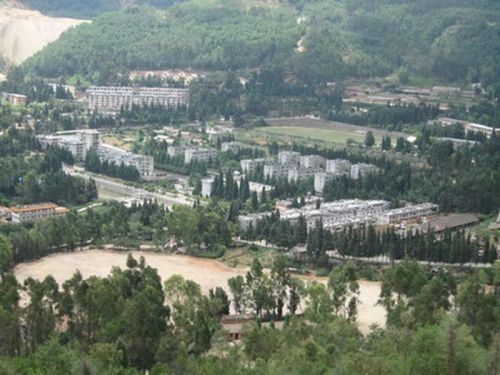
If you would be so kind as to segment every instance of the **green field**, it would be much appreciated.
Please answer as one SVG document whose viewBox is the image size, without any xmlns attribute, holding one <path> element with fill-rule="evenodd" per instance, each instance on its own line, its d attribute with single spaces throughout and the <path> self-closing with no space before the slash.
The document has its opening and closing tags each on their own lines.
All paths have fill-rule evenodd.
<svg viewBox="0 0 500 375">
<path fill-rule="evenodd" d="M 341 143 L 345 144 L 348 139 L 351 139 L 357 142 L 363 142 L 365 135 L 349 131 L 329 129 L 311 128 L 301 127 L 272 126 L 263 128 L 255 129 L 257 133 L 265 133 L 273 135 L 279 135 L 288 136 L 293 138 L 297 137 L 320 141 L 337 143 Z"/>
</svg>

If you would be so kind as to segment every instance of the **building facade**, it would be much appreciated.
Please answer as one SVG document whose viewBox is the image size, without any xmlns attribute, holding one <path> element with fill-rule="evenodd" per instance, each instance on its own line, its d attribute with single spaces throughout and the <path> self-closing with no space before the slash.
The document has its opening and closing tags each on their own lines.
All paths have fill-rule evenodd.
<svg viewBox="0 0 500 375">
<path fill-rule="evenodd" d="M 262 158 L 258 158 L 260 159 L 245 159 L 240 161 L 240 165 L 243 173 L 253 173 L 261 166 L 266 162 L 266 160 Z"/>
<path fill-rule="evenodd" d="M 278 162 L 282 164 L 299 164 L 301 156 L 302 155 L 298 152 L 288 151 L 282 151 L 278 153 Z"/>
<path fill-rule="evenodd" d="M 216 151 L 211 149 L 201 148 L 188 148 L 185 150 L 184 157 L 184 164 L 188 164 L 195 161 L 203 161 L 207 162 L 216 157 Z"/>
<path fill-rule="evenodd" d="M 152 156 L 135 154 L 107 144 L 102 144 L 97 148 L 97 153 L 101 161 L 105 161 L 117 165 L 134 166 L 142 177 L 146 177 L 154 175 L 154 159 Z"/>
<path fill-rule="evenodd" d="M 70 211 L 63 207 L 61 207 L 53 203 L 41 203 L 37 204 L 12 207 L 7 209 L 8 213 L 12 222 L 17 224 L 22 223 L 45 219 L 56 216 L 65 214 Z"/>
<path fill-rule="evenodd" d="M 108 87 L 102 86 L 94 86 L 87 89 L 88 106 L 90 111 L 115 112 L 123 108 L 128 110 L 134 105 L 144 106 L 145 105 L 157 105 L 175 108 L 181 106 L 187 106 L 189 103 L 189 89 L 178 88 L 148 87 L 124 87 L 112 86 Z"/>
<path fill-rule="evenodd" d="M 50 146 L 57 147 L 67 150 L 72 153 L 75 161 L 80 162 L 84 161 L 88 151 L 92 148 L 97 149 L 100 144 L 100 134 L 97 130 L 89 129 L 79 129 L 81 130 L 67 131 L 63 131 L 48 135 L 40 135 L 38 138 L 43 148 Z"/>
<path fill-rule="evenodd" d="M 325 165 L 325 158 L 319 155 L 307 155 L 305 156 L 301 156 L 300 159 L 299 164 L 300 162 L 300 167 L 305 168 L 323 168 Z"/>
<path fill-rule="evenodd" d="M 377 173 L 378 169 L 375 165 L 371 164 L 361 163 L 356 163 L 358 164 L 353 164 L 351 167 L 351 178 L 354 179 L 358 179 L 372 173 Z"/>
<path fill-rule="evenodd" d="M 339 159 L 335 159 L 331 160 L 327 160 L 326 163 L 326 167 L 325 169 L 327 173 L 336 174 L 350 174 L 351 170 L 351 163 L 349 160 Z"/>
</svg>

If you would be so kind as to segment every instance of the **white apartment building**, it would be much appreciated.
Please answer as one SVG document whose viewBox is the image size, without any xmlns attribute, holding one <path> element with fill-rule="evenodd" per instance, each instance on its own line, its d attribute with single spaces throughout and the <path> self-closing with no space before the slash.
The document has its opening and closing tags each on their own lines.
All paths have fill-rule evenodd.
<svg viewBox="0 0 500 375">
<path fill-rule="evenodd" d="M 331 230 L 337 230 L 349 226 L 354 226 L 365 225 L 376 222 L 376 218 L 390 207 L 390 203 L 382 200 L 363 200 L 354 199 L 350 200 L 341 200 L 332 202 L 324 203 L 317 209 L 315 205 L 308 205 L 298 209 L 288 209 L 280 212 L 281 219 L 294 223 L 298 221 L 301 216 L 305 219 L 308 231 L 315 227 L 317 222 L 321 221 L 324 228 Z M 240 224 L 243 229 L 247 228 L 251 225 L 255 226 L 259 220 L 272 214 L 269 212 L 250 215 L 243 215 L 239 217 Z"/>
<path fill-rule="evenodd" d="M 102 86 L 94 86 L 87 89 L 88 106 L 91 111 L 115 112 L 123 108 L 129 109 L 134 105 L 159 105 L 169 107 L 176 107 L 189 105 L 189 89 L 178 88 L 148 87 L 122 87 L 112 86 L 108 87 Z"/>
<path fill-rule="evenodd" d="M 151 156 L 135 154 L 107 144 L 100 144 L 97 150 L 98 155 L 100 160 L 109 162 L 117 165 L 134 166 L 142 177 L 151 176 L 154 174 L 154 158 Z"/>
<path fill-rule="evenodd" d="M 201 179 L 202 185 L 201 195 L 204 197 L 210 197 L 212 194 L 214 183 L 214 178 L 212 177 L 207 177 L 209 178 L 203 178 L 202 181 Z"/>
<path fill-rule="evenodd" d="M 305 156 L 301 156 L 300 159 L 299 164 L 300 162 L 300 167 L 305 168 L 321 168 L 325 166 L 325 158 L 319 155 L 307 155 Z"/>
<path fill-rule="evenodd" d="M 221 151 L 224 152 L 233 151 L 231 152 L 236 153 L 240 151 L 241 145 L 237 142 L 226 142 L 221 144 Z"/>
<path fill-rule="evenodd" d="M 351 167 L 351 178 L 354 179 L 359 179 L 360 176 L 363 177 L 369 174 L 377 172 L 379 170 L 375 165 L 371 164 L 361 163 L 356 163 L 358 164 L 353 164 Z"/>
<path fill-rule="evenodd" d="M 270 185 L 260 183 L 256 182 L 251 182 L 250 180 L 249 185 L 249 190 L 252 194 L 254 192 L 256 193 L 258 198 L 260 199 L 262 195 L 262 192 L 265 191 L 266 195 L 266 196 L 271 193 L 274 189 L 274 187 Z"/>
<path fill-rule="evenodd" d="M 77 162 L 80 162 L 84 160 L 88 151 L 92 148 L 97 148 L 100 143 L 100 133 L 96 130 L 88 129 L 81 129 L 79 130 L 58 132 L 50 135 L 41 135 L 37 137 L 44 148 L 51 146 L 58 147 L 70 151 Z"/>
<path fill-rule="evenodd" d="M 297 181 L 309 178 L 314 177 L 315 174 L 322 171 L 322 169 L 318 167 L 319 168 L 310 168 L 301 167 L 297 168 L 293 168 L 288 170 L 288 182 L 297 182 Z"/>
<path fill-rule="evenodd" d="M 391 224 L 407 220 L 416 219 L 416 218 L 433 215 L 439 212 L 439 207 L 437 204 L 429 203 L 424 203 L 417 205 L 410 205 L 401 208 L 389 210 L 382 213 L 378 218 L 377 223 L 383 225 Z"/>
<path fill-rule="evenodd" d="M 282 164 L 299 164 L 301 156 L 302 155 L 298 152 L 288 151 L 282 151 L 278 153 L 278 162 Z"/>
<path fill-rule="evenodd" d="M 179 145 L 177 146 L 168 146 L 167 149 L 167 155 L 170 157 L 175 157 L 184 156 L 185 152 L 188 148 L 187 146 L 183 145 Z"/>
<path fill-rule="evenodd" d="M 331 181 L 335 178 L 334 175 L 328 173 L 322 172 L 318 172 L 314 174 L 314 189 L 315 193 L 322 195 L 326 184 Z"/>
<path fill-rule="evenodd" d="M 327 160 L 326 163 L 326 171 L 327 173 L 336 174 L 350 174 L 351 172 L 351 163 L 349 160 L 339 159 L 334 159 L 332 160 Z"/>
<path fill-rule="evenodd" d="M 184 157 L 184 164 L 188 164 L 194 161 L 203 161 L 207 162 L 216 157 L 216 151 L 211 149 L 201 148 L 188 148 L 185 150 Z"/>
<path fill-rule="evenodd" d="M 254 173 L 258 167 L 263 166 L 266 161 L 267 160 L 263 158 L 260 158 L 256 159 L 245 159 L 240 161 L 241 168 L 244 174 L 245 173 Z"/>
<path fill-rule="evenodd" d="M 296 164 L 295 163 L 291 164 L 274 163 L 264 164 L 263 173 L 265 178 L 278 178 L 287 177 L 288 179 L 288 173 L 290 169 L 295 168 L 296 168 Z"/>
</svg>

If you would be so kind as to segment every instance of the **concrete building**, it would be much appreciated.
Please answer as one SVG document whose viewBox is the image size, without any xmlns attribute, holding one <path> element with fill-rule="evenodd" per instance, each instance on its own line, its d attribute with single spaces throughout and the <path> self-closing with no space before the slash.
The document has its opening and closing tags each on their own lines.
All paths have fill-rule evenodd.
<svg viewBox="0 0 500 375">
<path fill-rule="evenodd" d="M 202 185 L 201 195 L 204 197 L 209 197 L 212 195 L 214 183 L 214 178 L 213 177 L 209 177 L 201 179 Z"/>
<path fill-rule="evenodd" d="M 119 165 L 132 166 L 136 168 L 142 177 L 152 176 L 154 173 L 154 158 L 151 156 L 135 154 L 107 144 L 100 144 L 97 150 L 97 153 L 101 161 L 106 161 L 113 164 Z"/>
<path fill-rule="evenodd" d="M 112 87 L 94 86 L 87 89 L 88 106 L 91 111 L 116 112 L 123 108 L 129 109 L 134 105 L 157 105 L 169 107 L 187 106 L 189 102 L 189 89 L 178 88 L 148 87 Z"/>
<path fill-rule="evenodd" d="M 302 155 L 298 152 L 288 151 L 282 151 L 278 153 L 278 162 L 281 164 L 299 164 L 301 156 Z"/>
<path fill-rule="evenodd" d="M 436 122 L 442 125 L 447 126 L 455 124 L 459 124 L 463 126 L 466 132 L 475 132 L 482 133 L 490 137 L 495 130 L 496 134 L 500 134 L 500 128 L 493 128 L 482 124 L 474 123 L 456 119 L 443 117 L 431 122 Z"/>
<path fill-rule="evenodd" d="M 203 161 L 207 162 L 216 157 L 216 151 L 211 149 L 190 147 L 192 148 L 186 148 L 184 155 L 184 164 L 188 164 L 195 161 Z"/>
<path fill-rule="evenodd" d="M 298 221 L 301 216 L 305 219 L 308 230 L 314 228 L 320 220 L 325 228 L 331 230 L 337 230 L 349 226 L 357 226 L 370 224 L 376 222 L 376 218 L 390 207 L 390 203 L 382 200 L 362 200 L 354 199 L 352 200 L 342 200 L 331 202 L 321 204 L 320 208 L 316 208 L 316 205 L 307 205 L 299 209 L 287 209 L 280 212 L 281 219 L 294 223 Z M 244 229 L 248 229 L 251 224 L 254 228 L 258 221 L 271 215 L 270 212 L 248 215 L 243 215 L 239 217 L 240 226 Z"/>
<path fill-rule="evenodd" d="M 410 220 L 422 217 L 436 214 L 439 210 L 439 206 L 435 204 L 429 203 L 424 203 L 417 205 L 410 205 L 401 208 L 389 210 L 383 213 L 378 217 L 377 222 L 382 225 L 391 224 L 407 220 Z"/>
<path fill-rule="evenodd" d="M 316 194 L 322 195 L 326 184 L 335 179 L 334 175 L 328 173 L 322 172 L 318 172 L 314 174 L 314 190 Z"/>
<path fill-rule="evenodd" d="M 264 165 L 263 172 L 265 178 L 281 178 L 285 177 L 288 178 L 288 174 L 290 169 L 294 168 L 298 165 L 294 163 L 292 164 L 287 163 L 287 164 L 272 162 L 273 163 L 268 163 Z"/>
<path fill-rule="evenodd" d="M 167 155 L 170 157 L 175 157 L 184 156 L 186 149 L 187 151 L 188 146 L 184 145 L 179 145 L 177 146 L 168 146 L 167 149 Z"/>
<path fill-rule="evenodd" d="M 12 207 L 7 209 L 9 215 L 13 223 L 22 223 L 29 222 L 66 214 L 69 210 L 67 208 L 61 207 L 53 203 L 41 203 L 37 204 Z"/>
<path fill-rule="evenodd" d="M 258 159 L 245 159 L 240 161 L 241 168 L 243 172 L 244 173 L 254 173 L 258 167 L 263 166 L 266 161 L 266 159 L 260 158 Z"/>
<path fill-rule="evenodd" d="M 232 151 L 234 153 L 238 153 L 241 147 L 241 145 L 237 142 L 226 142 L 221 144 L 221 151 L 224 152 Z"/>
<path fill-rule="evenodd" d="M 335 159 L 331 160 L 327 160 L 326 163 L 326 172 L 332 174 L 350 174 L 351 172 L 351 163 L 349 160 L 339 159 Z"/>
<path fill-rule="evenodd" d="M 477 141 L 462 139 L 453 138 L 447 137 L 440 137 L 435 139 L 439 140 L 437 141 L 446 142 L 451 142 L 453 146 L 454 150 L 465 147 L 471 147 L 480 143 Z"/>
<path fill-rule="evenodd" d="M 1 94 L 1 102 L 7 102 L 13 105 L 26 105 L 28 101 L 28 97 L 25 95 L 4 92 L 2 93 Z"/>
<path fill-rule="evenodd" d="M 351 178 L 354 179 L 359 179 L 360 176 L 363 177 L 367 175 L 373 173 L 377 173 L 378 169 L 375 165 L 371 164 L 361 163 L 356 163 L 358 164 L 353 164 L 351 167 Z"/>
<path fill-rule="evenodd" d="M 448 229 L 453 230 L 461 229 L 473 226 L 479 224 L 479 218 L 476 214 L 468 213 L 457 213 L 455 214 L 442 215 L 435 217 L 431 218 L 423 222 L 420 226 L 419 230 L 423 232 L 433 231 L 435 233 L 440 233 Z"/>
<path fill-rule="evenodd" d="M 299 161 L 300 167 L 305 168 L 323 168 L 325 165 L 325 158 L 319 155 L 307 155 L 305 156 L 301 156 Z"/>
<path fill-rule="evenodd" d="M 97 149 L 100 143 L 100 134 L 97 130 L 89 129 L 81 129 L 79 130 L 58 132 L 50 135 L 41 135 L 37 137 L 44 148 L 49 146 L 58 147 L 70 151 L 77 162 L 80 162 L 84 160 L 88 151 L 92 148 Z"/>
<path fill-rule="evenodd" d="M 274 189 L 274 187 L 270 185 L 260 183 L 256 182 L 251 182 L 250 180 L 249 185 L 249 189 L 252 194 L 254 191 L 259 199 L 262 197 L 262 192 L 264 191 L 266 192 L 266 196 L 271 193 Z"/>
<path fill-rule="evenodd" d="M 239 223 L 242 230 L 247 230 L 251 227 L 255 228 L 258 222 L 262 220 L 267 217 L 271 216 L 271 212 L 265 212 L 263 213 L 258 213 L 246 215 L 240 215 L 238 218 Z"/>
<path fill-rule="evenodd" d="M 316 173 L 321 172 L 322 170 L 323 169 L 318 167 L 316 168 L 295 167 L 288 170 L 288 182 L 298 182 L 298 181 L 314 177 Z"/>
</svg>

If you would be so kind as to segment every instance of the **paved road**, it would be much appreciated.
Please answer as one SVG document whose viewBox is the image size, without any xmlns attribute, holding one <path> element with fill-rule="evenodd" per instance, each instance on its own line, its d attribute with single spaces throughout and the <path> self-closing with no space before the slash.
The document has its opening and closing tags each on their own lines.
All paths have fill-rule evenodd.
<svg viewBox="0 0 500 375">
<path fill-rule="evenodd" d="M 98 189 L 104 189 L 117 194 L 128 196 L 141 200 L 147 199 L 154 200 L 168 207 L 178 204 L 192 205 L 194 201 L 192 198 L 184 195 L 165 192 L 151 192 L 147 190 L 128 185 L 122 182 L 89 172 L 69 166 L 65 166 L 64 171 L 68 174 L 86 179 L 94 178 Z"/>
</svg>

